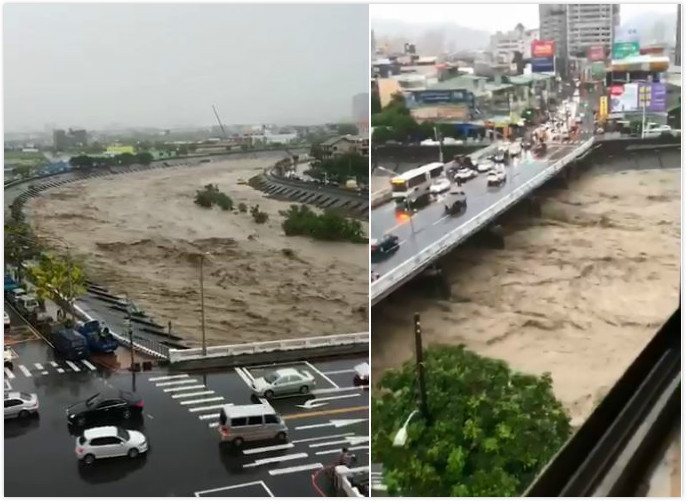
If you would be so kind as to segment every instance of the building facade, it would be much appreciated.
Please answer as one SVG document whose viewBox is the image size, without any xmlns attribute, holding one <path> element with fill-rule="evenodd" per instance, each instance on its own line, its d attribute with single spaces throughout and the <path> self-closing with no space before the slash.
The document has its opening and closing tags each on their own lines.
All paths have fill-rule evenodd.
<svg viewBox="0 0 686 501">
<path fill-rule="evenodd" d="M 493 62 L 510 64 L 514 60 L 515 53 L 519 52 L 526 59 L 531 58 L 531 46 L 533 41 L 538 39 L 539 35 L 539 30 L 526 30 L 520 22 L 512 31 L 504 32 L 498 32 L 491 36 L 490 45 L 492 60 Z"/>
<path fill-rule="evenodd" d="M 53 130 L 53 147 L 57 150 L 64 150 L 72 148 L 84 147 L 87 146 L 87 131 L 83 129 L 77 130 L 70 129 L 67 131 L 61 129 Z"/>
<path fill-rule="evenodd" d="M 369 93 L 361 93 L 354 96 L 352 102 L 352 117 L 355 123 L 361 122 L 365 122 L 369 120 Z"/>
<path fill-rule="evenodd" d="M 620 18 L 619 4 L 567 4 L 566 9 L 566 32 L 567 42 L 566 54 L 567 58 L 576 57 L 585 57 L 589 48 L 593 46 L 602 46 L 607 54 L 611 53 L 615 32 L 619 26 Z"/>
</svg>

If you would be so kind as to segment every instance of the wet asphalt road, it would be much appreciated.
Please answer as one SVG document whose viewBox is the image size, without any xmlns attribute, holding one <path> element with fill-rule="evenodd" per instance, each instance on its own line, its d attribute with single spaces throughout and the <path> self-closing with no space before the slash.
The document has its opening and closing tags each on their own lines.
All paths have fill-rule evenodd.
<svg viewBox="0 0 686 501">
<path fill-rule="evenodd" d="M 316 374 L 321 398 L 330 398 L 325 406 L 310 410 L 296 407 L 317 396 L 285 398 L 271 402 L 289 426 L 291 448 L 250 454 L 248 448 L 272 446 L 273 442 L 249 445 L 242 451 L 219 445 L 218 434 L 211 424 L 218 409 L 204 409 L 215 405 L 252 403 L 245 379 L 234 370 L 173 374 L 178 377 L 167 379 L 169 372 L 160 370 L 136 374 L 116 372 L 79 361 L 72 366 L 57 358 L 50 347 L 40 339 L 12 345 L 19 357 L 6 379 L 14 390 L 36 392 L 40 401 L 40 416 L 27 421 L 9 420 L 5 422 L 5 496 L 191 496 L 202 491 L 222 489 L 200 495 L 245 496 L 281 496 L 316 496 L 310 477 L 320 466 L 332 463 L 344 443 L 355 449 L 360 465 L 368 464 L 368 394 L 364 389 L 352 388 L 352 369 L 361 359 L 344 359 L 301 366 Z M 118 390 L 136 391 L 145 400 L 144 421 L 126 426 L 146 433 L 151 451 L 137 459 L 122 458 L 102 460 L 91 466 L 80 465 L 74 453 L 75 439 L 66 424 L 65 408 L 94 394 Z M 265 368 L 248 368 L 239 372 L 256 377 Z M 183 397 L 200 391 L 204 395 Z M 192 403 L 205 398 L 212 401 Z"/>
<path fill-rule="evenodd" d="M 40 403 L 39 418 L 5 421 L 5 494 L 11 496 L 192 496 L 197 493 L 201 496 L 317 496 L 311 477 L 318 469 L 335 461 L 341 447 L 347 446 L 358 456 L 358 465 L 369 465 L 368 412 L 368 391 L 353 385 L 353 367 L 365 359 L 357 358 L 287 364 L 312 372 L 318 383 L 312 395 L 274 399 L 271 404 L 284 418 L 289 428 L 290 445 L 252 454 L 249 449 L 279 445 L 272 442 L 247 445 L 243 451 L 219 444 L 216 423 L 220 405 L 254 403 L 247 384 L 274 366 L 260 366 L 187 373 L 159 369 L 143 373 L 116 372 L 98 365 L 96 360 L 72 362 L 62 361 L 44 339 L 29 333 L 13 337 L 12 348 L 18 357 L 11 369 L 5 368 L 5 382 L 13 391 L 37 392 Z M 88 467 L 77 462 L 74 450 L 76 438 L 66 424 L 66 407 L 98 393 L 114 392 L 118 390 L 136 391 L 143 399 L 145 408 L 142 422 L 128 423 L 126 427 L 144 432 L 150 443 L 150 451 L 141 458 L 104 459 Z M 11 333 L 26 333 L 27 328 L 21 328 L 22 319 L 6 306 L 12 321 Z M 325 405 L 309 408 L 298 407 L 315 398 Z M 326 478 L 322 478 L 319 485 L 327 486 Z"/>
</svg>

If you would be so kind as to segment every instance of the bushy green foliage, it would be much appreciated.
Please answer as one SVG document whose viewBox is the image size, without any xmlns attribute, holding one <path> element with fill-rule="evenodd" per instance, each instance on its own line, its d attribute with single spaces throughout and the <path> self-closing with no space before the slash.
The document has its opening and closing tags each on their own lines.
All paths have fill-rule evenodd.
<svg viewBox="0 0 686 501">
<path fill-rule="evenodd" d="M 259 205 L 256 205 L 252 207 L 250 211 L 252 216 L 256 223 L 261 224 L 265 223 L 268 219 L 268 214 L 259 210 Z"/>
<path fill-rule="evenodd" d="M 349 179 L 353 178 L 368 184 L 369 172 L 369 162 L 368 158 L 356 153 L 350 153 L 316 162 L 306 172 L 306 174 L 316 179 L 334 181 L 342 185 Z"/>
<path fill-rule="evenodd" d="M 111 157 L 101 157 L 86 155 L 80 155 L 70 158 L 69 163 L 76 168 L 83 168 L 103 167 L 123 165 L 124 166 L 135 164 L 149 165 L 153 159 L 153 155 L 148 152 L 144 151 L 136 154 L 124 153 Z"/>
<path fill-rule="evenodd" d="M 217 185 L 208 184 L 201 190 L 196 191 L 194 203 L 205 208 L 210 208 L 214 205 L 218 205 L 223 210 L 233 210 L 233 201 L 229 196 L 224 193 L 219 191 Z"/>
<path fill-rule="evenodd" d="M 405 447 L 394 447 L 392 443 L 394 436 L 412 411 L 417 409 L 415 364 L 407 363 L 400 369 L 387 371 L 379 382 L 380 393 L 372 398 L 372 461 L 384 463 L 385 481 L 390 495 L 414 497 L 511 497 L 520 495 L 571 434 L 570 422 L 561 403 L 554 397 L 550 375 L 538 377 L 513 372 L 505 362 L 479 356 L 461 347 L 433 346 L 425 351 L 425 368 L 429 411 L 432 421 L 428 426 L 421 416 L 415 416 L 408 427 L 408 439 Z"/>
<path fill-rule="evenodd" d="M 238 208 L 239 212 L 243 213 L 247 213 L 247 206 L 245 203 L 241 202 L 238 204 Z"/>
<path fill-rule="evenodd" d="M 334 210 L 325 210 L 323 214 L 317 214 L 305 204 L 301 205 L 291 205 L 288 211 L 280 211 L 285 218 L 282 227 L 287 237 L 296 235 L 307 236 L 320 240 L 337 241 L 347 241 L 357 243 L 366 243 L 361 223 L 356 220 L 346 218 Z"/>
</svg>

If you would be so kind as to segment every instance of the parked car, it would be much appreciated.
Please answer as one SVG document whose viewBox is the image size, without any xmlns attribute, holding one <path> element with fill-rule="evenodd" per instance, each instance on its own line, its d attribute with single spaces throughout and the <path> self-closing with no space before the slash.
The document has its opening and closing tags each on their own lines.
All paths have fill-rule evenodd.
<svg viewBox="0 0 686 501">
<path fill-rule="evenodd" d="M 451 184 L 449 180 L 445 178 L 440 178 L 435 180 L 430 187 L 430 193 L 433 195 L 437 195 L 441 193 L 445 192 L 449 190 L 451 186 Z"/>
<path fill-rule="evenodd" d="M 133 393 L 121 391 L 114 394 L 96 394 L 84 401 L 74 404 L 67 409 L 67 420 L 70 425 L 75 425 L 81 428 L 92 423 L 106 422 L 111 423 L 117 423 L 133 418 L 142 416 L 143 406 L 143 400 Z"/>
<path fill-rule="evenodd" d="M 375 258 L 384 257 L 393 253 L 399 248 L 399 239 L 396 235 L 388 234 L 379 239 L 371 239 L 370 243 L 371 249 L 371 255 Z"/>
<path fill-rule="evenodd" d="M 98 427 L 85 430 L 82 435 L 77 438 L 75 451 L 78 459 L 87 464 L 92 464 L 97 459 L 129 456 L 127 457 L 134 458 L 148 451 L 148 443 L 144 434 L 138 431 L 125 429 L 120 427 L 110 426 Z"/>
<path fill-rule="evenodd" d="M 253 381 L 252 386 L 253 394 L 259 397 L 271 398 L 276 395 L 291 394 L 295 393 L 304 394 L 308 394 L 316 384 L 316 380 L 310 372 L 291 368 L 282 368 L 271 372 L 265 376 L 257 378 Z"/>
<path fill-rule="evenodd" d="M 369 386 L 370 367 L 368 363 L 364 362 L 355 366 L 354 369 L 353 386 Z"/>
<path fill-rule="evenodd" d="M 11 325 L 11 323 L 9 315 L 6 313 L 8 312 L 4 312 L 4 330 L 6 333 L 10 331 Z"/>
<path fill-rule="evenodd" d="M 4 397 L 4 419 L 19 418 L 24 419 L 37 414 L 39 407 L 39 402 L 36 394 L 21 392 L 5 392 Z"/>
</svg>

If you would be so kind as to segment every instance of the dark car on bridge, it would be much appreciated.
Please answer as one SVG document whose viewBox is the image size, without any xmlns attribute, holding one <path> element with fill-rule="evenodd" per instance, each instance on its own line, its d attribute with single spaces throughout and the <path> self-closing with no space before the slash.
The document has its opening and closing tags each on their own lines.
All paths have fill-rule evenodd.
<svg viewBox="0 0 686 501">
<path fill-rule="evenodd" d="M 69 425 L 74 425 L 80 428 L 95 423 L 99 423 L 115 424 L 135 418 L 141 418 L 143 409 L 143 400 L 132 392 L 119 391 L 118 393 L 106 394 L 97 393 L 86 400 L 75 404 L 67 408 L 67 418 Z"/>
<path fill-rule="evenodd" d="M 399 247 L 399 237 L 389 234 L 384 236 L 380 239 L 374 239 L 370 240 L 371 254 L 372 259 L 376 260 L 381 259 L 397 251 Z"/>
</svg>

